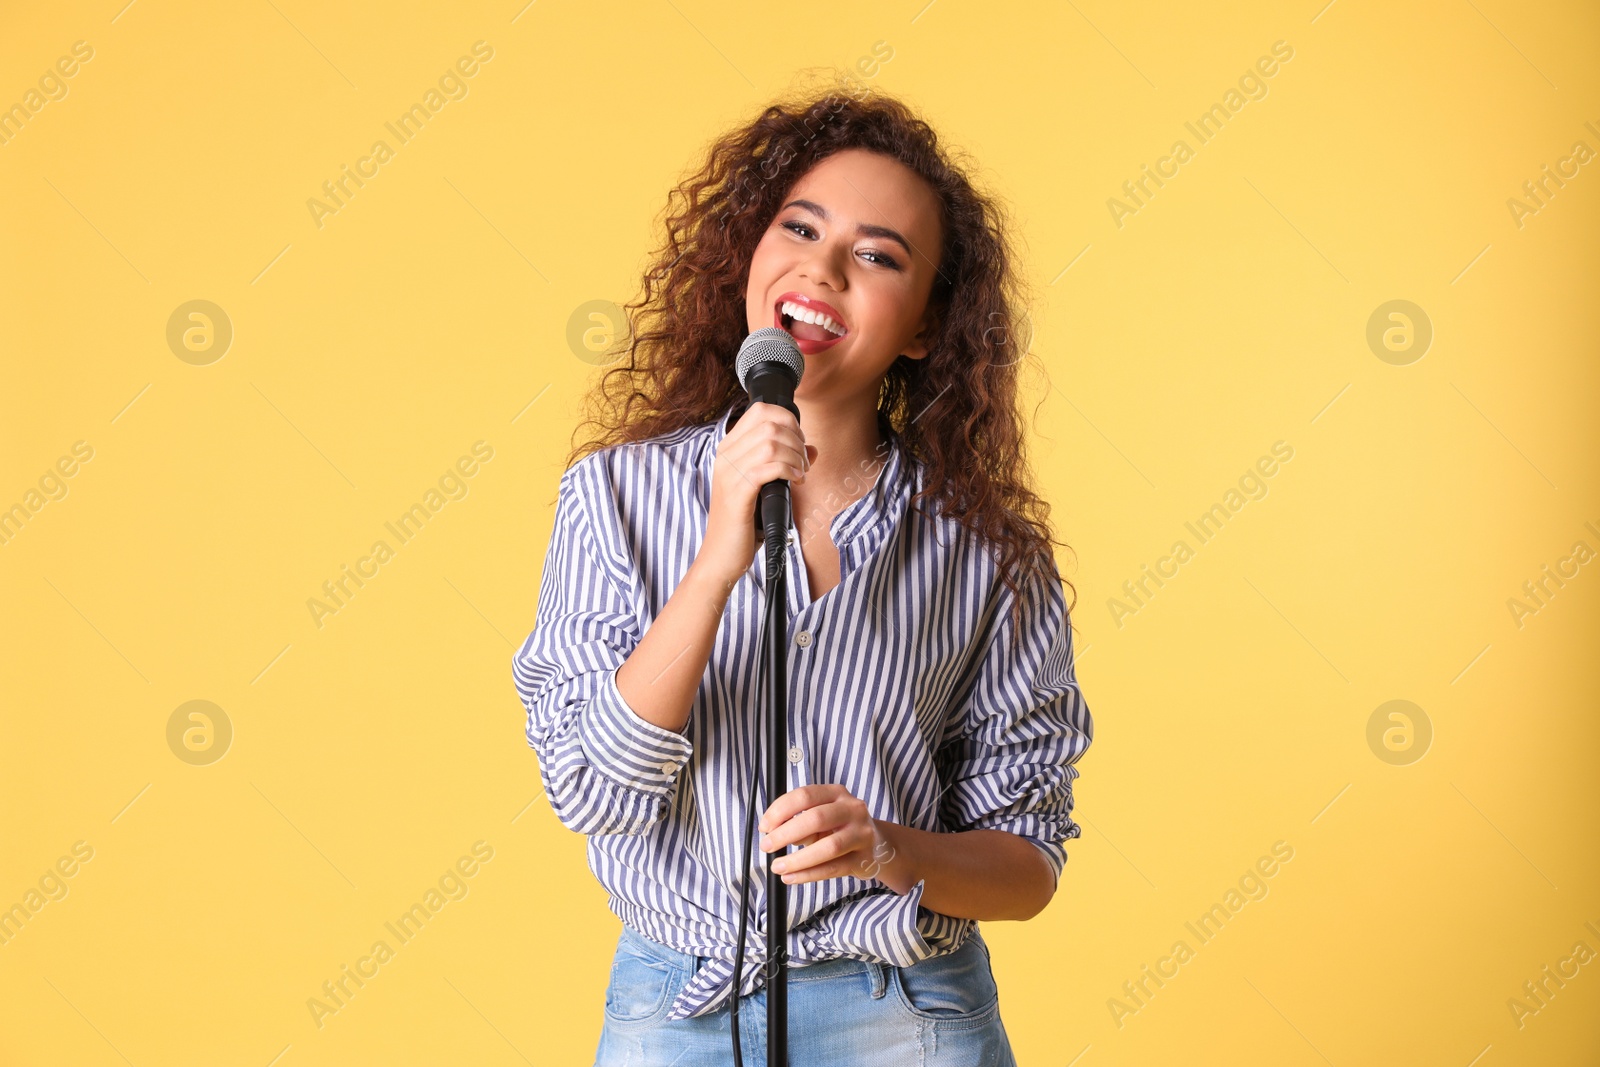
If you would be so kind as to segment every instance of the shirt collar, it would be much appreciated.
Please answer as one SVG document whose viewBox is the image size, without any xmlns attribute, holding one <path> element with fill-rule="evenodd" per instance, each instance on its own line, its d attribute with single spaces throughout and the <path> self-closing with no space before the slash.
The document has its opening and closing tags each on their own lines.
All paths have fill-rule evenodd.
<svg viewBox="0 0 1600 1067">
<path fill-rule="evenodd" d="M 900 441 L 880 414 L 887 455 L 882 461 L 876 456 L 865 462 L 861 479 L 876 478 L 875 482 L 865 494 L 849 503 L 835 515 L 830 525 L 831 540 L 840 549 L 863 535 L 875 532 L 892 521 L 903 507 L 910 488 L 908 461 Z M 748 406 L 741 401 L 735 401 L 727 407 L 708 429 L 700 462 L 708 505 L 711 480 L 718 446 L 726 435 L 735 411 Z"/>
</svg>

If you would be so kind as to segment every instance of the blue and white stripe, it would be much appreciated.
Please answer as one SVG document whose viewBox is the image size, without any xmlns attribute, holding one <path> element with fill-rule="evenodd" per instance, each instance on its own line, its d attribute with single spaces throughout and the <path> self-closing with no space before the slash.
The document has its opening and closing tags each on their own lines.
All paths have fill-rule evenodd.
<svg viewBox="0 0 1600 1067">
<path fill-rule="evenodd" d="M 515 685 L 528 713 L 527 732 L 553 812 L 568 828 L 587 835 L 590 867 L 610 895 L 609 907 L 629 928 L 679 951 L 709 958 L 671 1007 L 672 1020 L 710 1013 L 729 999 L 738 921 L 741 843 L 753 759 L 766 760 L 758 744 L 759 639 L 764 602 L 761 552 L 730 593 L 710 658 L 682 734 L 643 721 L 622 699 L 614 675 L 679 584 L 705 535 L 715 452 L 742 401 L 714 422 L 591 453 L 564 472 L 542 578 L 535 627 L 513 660 Z M 861 477 L 872 487 L 833 516 L 829 529 L 840 556 L 841 583 L 813 601 L 797 535 L 807 516 L 797 514 L 787 562 L 790 777 L 784 791 L 812 783 L 842 783 L 877 818 L 933 832 L 993 828 L 1020 835 L 1040 849 L 1058 879 L 1078 826 L 1071 818 L 1076 763 L 1092 740 L 1092 718 L 1076 683 L 1067 608 L 1058 582 L 1030 600 L 1015 638 L 1007 618 L 1010 601 L 991 550 L 952 519 L 925 517 L 908 506 L 924 475 L 891 434 L 885 455 Z M 789 957 L 793 966 L 844 956 L 904 967 L 960 947 L 975 923 L 920 908 L 923 881 L 901 896 L 874 880 L 838 877 L 790 885 Z M 743 996 L 761 987 L 766 951 L 765 854 L 753 845 Z"/>
</svg>

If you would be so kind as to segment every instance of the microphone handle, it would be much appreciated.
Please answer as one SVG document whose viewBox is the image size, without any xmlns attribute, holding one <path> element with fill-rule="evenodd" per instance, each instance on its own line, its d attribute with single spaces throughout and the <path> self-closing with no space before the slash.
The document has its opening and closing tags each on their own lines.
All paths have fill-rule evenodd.
<svg viewBox="0 0 1600 1067">
<path fill-rule="evenodd" d="M 793 400 L 795 384 L 790 369 L 783 364 L 774 362 L 764 362 L 753 368 L 747 377 L 747 385 L 752 403 L 760 402 L 773 404 L 787 408 L 799 420 L 799 411 Z M 768 545 L 783 542 L 792 523 L 790 487 L 787 479 L 776 479 L 763 485 L 759 492 L 757 520 Z"/>
</svg>

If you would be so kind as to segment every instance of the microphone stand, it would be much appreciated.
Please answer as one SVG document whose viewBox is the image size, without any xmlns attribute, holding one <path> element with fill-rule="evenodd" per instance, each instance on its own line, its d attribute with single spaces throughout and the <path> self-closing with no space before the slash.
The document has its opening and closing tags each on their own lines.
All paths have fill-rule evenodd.
<svg viewBox="0 0 1600 1067">
<path fill-rule="evenodd" d="M 766 566 L 766 624 L 763 631 L 766 645 L 761 654 L 768 699 L 768 804 L 787 791 L 787 716 L 788 692 L 786 667 L 787 627 L 787 555 L 788 523 L 780 530 L 765 526 Z M 768 854 L 767 877 L 767 1067 L 787 1067 L 787 948 L 788 888 L 771 864 L 788 850 L 780 849 Z M 788 513 L 786 493 L 779 499 Z"/>
<path fill-rule="evenodd" d="M 757 506 L 764 539 L 766 615 L 763 631 L 764 648 L 760 652 L 768 706 L 767 798 L 768 806 L 787 791 L 788 688 L 786 662 L 788 641 L 787 544 L 793 520 L 788 481 L 779 480 L 762 485 Z M 787 964 L 788 887 L 771 865 L 788 851 L 784 848 L 767 854 L 767 1067 L 787 1067 Z M 784 407 L 799 418 L 799 411 L 792 398 L 795 383 L 777 363 L 758 366 L 749 377 L 752 395 Z"/>
<path fill-rule="evenodd" d="M 756 516 L 765 552 L 765 617 L 759 653 L 767 704 L 768 754 L 766 782 L 768 806 L 787 791 L 788 686 L 786 664 L 788 634 L 787 601 L 787 543 L 793 523 L 790 488 L 786 479 L 777 479 L 760 486 Z M 804 372 L 804 358 L 792 336 L 777 326 L 751 332 L 740 348 L 735 369 L 752 402 L 771 403 L 786 408 L 798 421 L 801 416 L 792 396 Z M 767 854 L 767 1062 L 770 1067 L 787 1067 L 787 977 L 788 887 L 771 865 L 788 851 L 784 848 Z M 739 1063 L 737 1009 L 741 979 L 738 966 L 734 977 L 732 1027 L 735 1060 Z M 739 944 L 735 959 L 742 955 L 744 914 L 741 907 Z M 759 767 L 759 743 L 751 761 Z M 742 877 L 747 886 L 750 872 L 747 862 Z M 748 856 L 749 837 L 743 843 Z"/>
</svg>

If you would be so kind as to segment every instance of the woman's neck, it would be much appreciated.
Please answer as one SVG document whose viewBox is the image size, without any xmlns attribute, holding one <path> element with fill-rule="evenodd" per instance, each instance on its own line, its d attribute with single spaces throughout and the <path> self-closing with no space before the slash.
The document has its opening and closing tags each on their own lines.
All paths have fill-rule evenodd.
<svg viewBox="0 0 1600 1067">
<path fill-rule="evenodd" d="M 816 404 L 797 398 L 795 402 L 800 412 L 799 421 L 807 443 L 818 450 L 808 475 L 808 484 L 844 482 L 850 475 L 864 476 L 869 485 L 884 460 L 883 436 L 880 429 L 878 411 L 874 405 L 845 410 L 834 404 Z"/>
<path fill-rule="evenodd" d="M 804 543 L 819 531 L 826 531 L 834 515 L 872 489 L 887 458 L 876 409 L 842 410 L 835 406 L 819 406 L 797 399 L 795 404 L 800 410 L 800 423 L 808 445 L 818 450 L 803 484 L 791 484 L 791 505 Z"/>
</svg>

